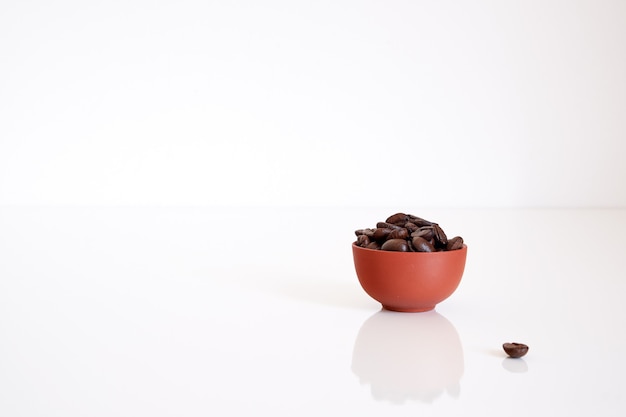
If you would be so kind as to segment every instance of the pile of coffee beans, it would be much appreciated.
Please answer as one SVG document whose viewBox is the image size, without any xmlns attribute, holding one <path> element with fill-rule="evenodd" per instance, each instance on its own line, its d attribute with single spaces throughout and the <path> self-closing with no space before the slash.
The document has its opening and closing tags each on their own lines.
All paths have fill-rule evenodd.
<svg viewBox="0 0 626 417">
<path fill-rule="evenodd" d="M 355 231 L 357 238 L 356 245 L 369 249 L 406 252 L 430 252 L 455 250 L 463 248 L 463 240 L 459 235 L 449 240 L 442 228 L 437 224 L 410 214 L 397 213 L 387 218 L 384 222 L 378 222 L 375 228 L 360 229 Z"/>
</svg>

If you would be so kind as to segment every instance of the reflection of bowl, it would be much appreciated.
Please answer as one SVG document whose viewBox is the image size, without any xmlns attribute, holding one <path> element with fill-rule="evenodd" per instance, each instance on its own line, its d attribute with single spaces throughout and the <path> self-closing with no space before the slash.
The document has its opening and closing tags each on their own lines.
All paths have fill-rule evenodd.
<svg viewBox="0 0 626 417">
<path fill-rule="evenodd" d="M 467 253 L 467 246 L 457 250 L 434 252 L 399 252 L 368 249 L 360 247 L 353 243 L 352 248 L 355 267 L 357 276 L 362 287 L 370 296 L 381 303 L 385 309 L 397 311 L 415 312 L 432 310 L 439 303 L 447 298 L 455 291 L 459 284 L 464 271 Z"/>
<path fill-rule="evenodd" d="M 446 390 L 453 396 L 458 396 L 460 391 L 459 381 L 464 371 L 464 361 L 462 345 L 455 328 L 446 318 L 434 311 L 418 314 L 403 314 L 382 310 L 365 321 L 359 332 L 354 346 L 352 362 L 352 370 L 363 384 L 371 384 L 372 395 L 377 399 L 400 403 L 410 399 L 431 402 Z"/>
</svg>

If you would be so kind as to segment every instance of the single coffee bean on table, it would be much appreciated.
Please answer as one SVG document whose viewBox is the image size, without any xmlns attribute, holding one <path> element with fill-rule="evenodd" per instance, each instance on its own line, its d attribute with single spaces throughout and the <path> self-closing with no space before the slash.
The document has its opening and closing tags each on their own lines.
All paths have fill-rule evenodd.
<svg viewBox="0 0 626 417">
<path fill-rule="evenodd" d="M 527 345 L 520 343 L 514 342 L 512 343 L 504 343 L 503 346 L 504 351 L 512 358 L 519 358 L 527 354 L 528 350 L 529 349 Z"/>
<path fill-rule="evenodd" d="M 380 221 L 372 228 L 359 229 L 355 231 L 357 238 L 355 245 L 370 249 L 379 250 L 409 252 L 432 252 L 458 250 L 463 248 L 464 244 L 463 238 L 457 235 L 449 240 L 443 229 L 438 223 L 429 221 L 411 214 L 397 213 L 390 216 L 384 221 Z"/>
</svg>

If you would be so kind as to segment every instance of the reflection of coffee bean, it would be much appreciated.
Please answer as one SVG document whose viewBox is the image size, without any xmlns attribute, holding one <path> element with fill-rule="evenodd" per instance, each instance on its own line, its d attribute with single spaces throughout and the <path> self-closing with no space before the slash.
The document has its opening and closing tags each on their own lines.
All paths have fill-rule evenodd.
<svg viewBox="0 0 626 417">
<path fill-rule="evenodd" d="M 504 351 L 512 358 L 519 358 L 525 355 L 528 351 L 528 346 L 521 343 L 517 343 L 504 343 L 503 346 Z"/>
<path fill-rule="evenodd" d="M 372 249 L 378 249 L 398 251 L 405 251 L 428 252 L 458 250 L 464 247 L 464 241 L 459 235 L 449 240 L 440 225 L 410 214 L 397 213 L 387 218 L 385 222 L 378 222 L 375 228 L 359 229 L 355 231 L 357 238 L 355 245 Z M 388 245 L 384 244 L 390 240 L 404 240 L 404 244 L 397 242 Z"/>
</svg>

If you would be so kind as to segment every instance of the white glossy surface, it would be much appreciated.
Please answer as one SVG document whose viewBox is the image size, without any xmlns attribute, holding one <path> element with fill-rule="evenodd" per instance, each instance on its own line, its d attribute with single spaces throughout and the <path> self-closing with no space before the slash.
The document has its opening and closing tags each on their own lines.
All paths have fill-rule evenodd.
<svg viewBox="0 0 626 417">
<path fill-rule="evenodd" d="M 449 235 L 463 235 L 469 247 L 467 268 L 459 289 L 431 313 L 386 313 L 359 288 L 354 272 L 350 249 L 354 228 L 369 227 L 396 210 L 348 209 L 58 208 L 28 208 L 0 207 L 0 416 L 64 416 L 349 415 L 455 415 L 520 416 L 524 415 L 623 416 L 626 412 L 623 390 L 626 371 L 625 302 L 626 210 L 407 210 L 440 223 Z M 528 356 L 518 360 L 506 359 L 500 345 L 511 340 L 530 345 Z"/>
<path fill-rule="evenodd" d="M 83 205 L 371 205 L 371 190 L 387 190 L 384 201 L 391 206 L 420 205 L 455 207 L 626 207 L 626 116 L 626 3 L 622 0 L 438 0 L 332 0 L 310 1 L 266 0 L 140 0 L 94 1 L 64 0 L 1 1 L 0 6 L 0 205 Z M 433 173 L 419 183 L 419 193 L 407 192 L 407 181 L 391 181 L 375 167 L 397 163 L 400 155 L 419 162 L 419 173 Z"/>
</svg>

